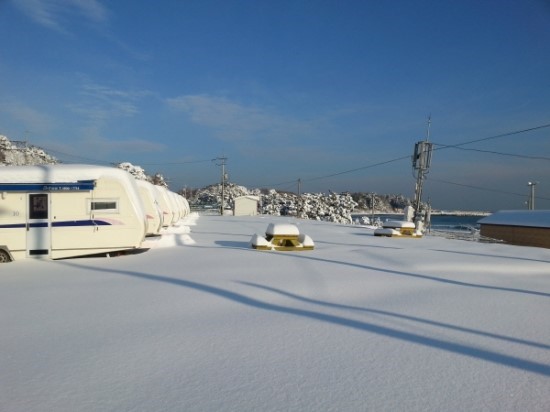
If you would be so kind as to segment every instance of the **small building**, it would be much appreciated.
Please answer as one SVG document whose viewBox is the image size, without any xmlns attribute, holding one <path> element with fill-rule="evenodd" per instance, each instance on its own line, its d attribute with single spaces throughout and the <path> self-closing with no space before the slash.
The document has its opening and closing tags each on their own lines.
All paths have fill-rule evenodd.
<svg viewBox="0 0 550 412">
<path fill-rule="evenodd" d="M 503 211 L 499 211 L 491 215 L 479 220 L 481 236 L 501 240 L 507 243 L 517 245 L 550 248 L 550 210 L 507 210 Z"/>
<path fill-rule="evenodd" d="M 244 195 L 246 196 L 241 196 L 234 199 L 234 205 L 233 212 L 234 216 L 254 216 L 258 214 L 258 210 L 259 198 L 258 196 Z"/>
</svg>

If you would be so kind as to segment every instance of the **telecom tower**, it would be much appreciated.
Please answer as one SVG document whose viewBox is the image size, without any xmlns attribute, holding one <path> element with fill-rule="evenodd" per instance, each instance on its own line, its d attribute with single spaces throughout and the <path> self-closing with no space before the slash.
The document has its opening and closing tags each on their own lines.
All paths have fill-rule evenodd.
<svg viewBox="0 0 550 412">
<path fill-rule="evenodd" d="M 428 125 L 426 138 L 424 141 L 420 141 L 415 144 L 414 152 L 412 160 L 413 170 L 413 174 L 416 178 L 414 205 L 415 212 L 414 217 L 415 222 L 423 220 L 421 210 L 422 206 L 421 201 L 423 187 L 423 183 L 425 179 L 430 167 L 433 148 L 433 143 L 429 142 L 431 121 L 431 118 L 428 118 Z"/>
</svg>

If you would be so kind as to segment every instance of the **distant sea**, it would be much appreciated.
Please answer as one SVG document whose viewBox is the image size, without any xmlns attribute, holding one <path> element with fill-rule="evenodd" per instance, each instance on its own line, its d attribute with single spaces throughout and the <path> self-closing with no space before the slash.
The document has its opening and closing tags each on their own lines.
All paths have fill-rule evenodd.
<svg viewBox="0 0 550 412">
<path fill-rule="evenodd" d="M 466 230 L 469 228 L 479 229 L 478 221 L 484 217 L 479 215 L 469 215 L 465 214 L 463 215 L 431 215 L 431 228 L 435 230 Z M 375 212 L 374 217 L 379 219 L 383 222 L 386 220 L 401 220 L 404 216 L 401 214 L 376 214 Z M 363 216 L 372 217 L 372 215 L 367 213 L 358 213 L 356 214 L 352 214 L 354 221 Z"/>
</svg>

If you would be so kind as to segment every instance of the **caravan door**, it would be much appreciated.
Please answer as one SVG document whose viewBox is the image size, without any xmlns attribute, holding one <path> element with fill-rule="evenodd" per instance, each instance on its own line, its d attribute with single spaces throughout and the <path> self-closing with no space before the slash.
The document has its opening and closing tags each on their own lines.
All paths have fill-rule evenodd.
<svg viewBox="0 0 550 412">
<path fill-rule="evenodd" d="M 49 193 L 39 193 L 37 194 L 28 194 L 28 209 L 26 231 L 27 229 L 27 256 L 32 257 L 49 256 L 50 252 L 51 240 L 49 214 Z"/>
</svg>

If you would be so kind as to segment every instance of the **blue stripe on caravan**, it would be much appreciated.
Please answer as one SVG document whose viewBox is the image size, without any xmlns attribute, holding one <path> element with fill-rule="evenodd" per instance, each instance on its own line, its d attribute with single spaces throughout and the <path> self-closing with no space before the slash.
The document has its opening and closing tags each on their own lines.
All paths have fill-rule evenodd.
<svg viewBox="0 0 550 412">
<path fill-rule="evenodd" d="M 21 223 L 23 224 L 12 224 L 0 225 L 0 229 L 13 228 L 26 228 L 27 226 L 25 223 Z M 48 223 L 46 222 L 42 222 L 40 223 L 32 223 L 28 226 L 31 227 L 32 228 L 43 227 L 48 227 Z"/>
<path fill-rule="evenodd" d="M 36 191 L 57 192 L 84 191 L 90 191 L 94 189 L 95 184 L 95 180 L 83 180 L 83 181 L 63 183 L 4 183 L 0 184 L 0 191 L 7 191 L 30 192 Z"/>
<path fill-rule="evenodd" d="M 82 226 L 106 226 L 111 224 L 109 223 L 104 221 L 98 220 L 81 220 L 77 221 L 71 221 L 53 222 L 52 225 L 54 227 L 61 227 Z"/>
<path fill-rule="evenodd" d="M 4 225 L 0 225 L 0 229 L 9 228 L 22 228 L 26 227 L 26 224 L 6 224 Z"/>
<path fill-rule="evenodd" d="M 112 224 L 104 221 L 98 220 L 80 220 L 78 221 L 71 221 L 53 222 L 51 227 L 70 227 L 93 226 L 108 226 Z M 10 224 L 0 225 L 0 229 L 22 228 L 26 228 L 26 224 Z M 47 221 L 42 223 L 31 223 L 30 226 L 31 228 L 44 227 L 48 226 Z"/>
<path fill-rule="evenodd" d="M 48 222 L 42 222 L 38 223 L 32 223 L 29 225 L 31 228 L 48 227 Z"/>
<path fill-rule="evenodd" d="M 9 228 L 26 228 L 27 226 L 25 223 L 20 223 L 22 224 L 12 224 L 0 225 L 1 230 L 2 229 Z M 39 223 L 32 223 L 28 226 L 34 228 L 39 227 L 48 227 L 48 223 L 46 222 L 43 222 Z"/>
</svg>

